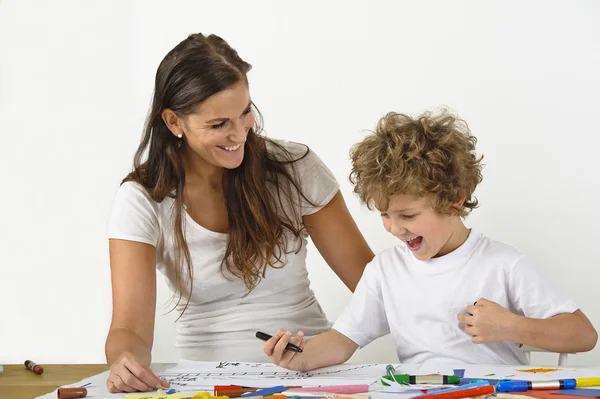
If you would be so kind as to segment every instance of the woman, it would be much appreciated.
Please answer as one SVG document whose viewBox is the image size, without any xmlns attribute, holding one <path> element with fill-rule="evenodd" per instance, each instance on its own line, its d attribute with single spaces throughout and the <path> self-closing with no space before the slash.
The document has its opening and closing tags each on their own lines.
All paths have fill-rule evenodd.
<svg viewBox="0 0 600 399">
<path fill-rule="evenodd" d="M 201 360 L 268 361 L 254 335 L 257 330 L 274 332 L 281 324 L 290 330 L 304 329 L 308 338 L 329 329 L 330 325 L 309 287 L 305 261 L 308 234 L 328 264 L 350 290 L 354 289 L 373 254 L 349 214 L 334 177 L 313 152 L 303 145 L 267 139 L 259 135 L 261 129 L 248 89 L 247 73 L 251 68 L 220 36 L 192 34 L 168 53 L 157 70 L 154 96 L 143 139 L 135 156 L 134 169 L 124 180 L 116 196 L 109 224 L 109 243 L 113 293 L 113 317 L 106 343 L 106 355 L 110 370 L 107 386 L 111 392 L 147 391 L 164 384 L 149 369 L 153 340 L 156 297 L 156 267 L 164 274 L 178 304 L 177 343 L 183 358 Z"/>
</svg>

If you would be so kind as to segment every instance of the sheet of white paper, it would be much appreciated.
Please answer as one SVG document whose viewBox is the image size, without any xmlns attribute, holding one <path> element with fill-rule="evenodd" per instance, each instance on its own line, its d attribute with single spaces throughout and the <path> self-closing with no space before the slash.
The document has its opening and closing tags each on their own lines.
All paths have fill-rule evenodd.
<svg viewBox="0 0 600 399">
<path fill-rule="evenodd" d="M 193 393 L 201 391 L 207 391 L 212 392 L 214 385 L 223 385 L 238 384 L 246 386 L 267 387 L 277 385 L 296 385 L 309 386 L 355 384 L 370 384 L 380 379 L 385 372 L 386 364 L 348 364 L 320 369 L 309 373 L 296 373 L 269 363 L 217 362 L 204 362 L 182 361 L 175 366 L 165 369 L 155 371 L 158 376 L 170 382 L 173 388 L 183 393 Z M 123 399 L 133 394 L 110 394 L 106 387 L 106 381 L 110 372 L 107 371 L 63 387 L 77 387 L 89 383 L 87 399 Z M 372 392 L 371 399 L 407 399 L 416 395 L 405 393 L 387 394 L 376 392 Z M 38 397 L 38 399 L 56 399 L 58 393 L 54 392 Z M 409 365 L 410 370 L 415 368 Z M 398 373 L 401 368 L 396 368 Z"/>
<path fill-rule="evenodd" d="M 323 368 L 304 373 L 291 371 L 269 363 L 225 362 L 199 362 L 182 360 L 174 367 L 167 370 L 159 375 L 175 387 L 195 388 L 200 386 L 233 384 L 252 387 L 266 387 L 278 385 L 293 385 L 310 386 L 351 384 L 372 384 L 378 381 L 385 372 L 386 364 L 347 364 Z"/>
</svg>

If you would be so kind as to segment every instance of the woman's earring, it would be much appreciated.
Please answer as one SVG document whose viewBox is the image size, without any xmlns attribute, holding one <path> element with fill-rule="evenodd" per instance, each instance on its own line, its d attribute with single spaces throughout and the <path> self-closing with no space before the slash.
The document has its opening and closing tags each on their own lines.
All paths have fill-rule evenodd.
<svg viewBox="0 0 600 399">
<path fill-rule="evenodd" d="M 183 135 L 181 133 L 176 136 L 181 139 Z"/>
</svg>

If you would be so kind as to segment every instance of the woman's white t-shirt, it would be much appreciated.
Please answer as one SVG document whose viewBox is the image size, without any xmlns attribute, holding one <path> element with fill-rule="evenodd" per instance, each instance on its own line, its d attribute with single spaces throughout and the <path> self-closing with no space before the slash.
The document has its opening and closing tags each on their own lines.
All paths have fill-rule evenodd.
<svg viewBox="0 0 600 399">
<path fill-rule="evenodd" d="M 269 362 L 268 358 L 262 350 L 263 342 L 255 338 L 256 330 L 273 334 L 279 327 L 294 331 L 303 330 L 308 338 L 330 329 L 331 325 L 311 290 L 306 265 L 306 249 L 308 233 L 303 229 L 300 252 L 294 253 L 299 244 L 288 235 L 288 252 L 284 268 L 267 267 L 265 278 L 249 293 L 242 280 L 230 274 L 221 264 L 229 235 L 208 230 L 197 223 L 184 211 L 184 232 L 193 264 L 193 291 L 187 309 L 176 323 L 176 344 L 183 359 L 214 361 L 231 360 L 261 362 Z M 159 203 L 152 200 L 141 185 L 127 181 L 118 188 L 109 222 L 108 238 L 135 241 L 156 246 L 157 269 L 165 276 L 168 285 L 173 291 L 176 286 L 174 263 L 172 211 L 174 200 L 168 197 Z M 329 202 L 338 191 L 339 185 L 331 172 L 311 150 L 305 157 L 292 164 L 298 177 L 302 192 L 315 206 L 310 205 L 304 199 L 295 205 L 288 201 L 284 206 L 295 206 L 297 215 L 308 215 L 316 212 Z M 307 151 L 306 146 L 286 141 L 276 141 L 298 159 Z M 187 301 L 183 298 L 175 311 L 179 314 Z M 275 148 L 267 142 L 269 151 L 278 152 Z"/>
</svg>

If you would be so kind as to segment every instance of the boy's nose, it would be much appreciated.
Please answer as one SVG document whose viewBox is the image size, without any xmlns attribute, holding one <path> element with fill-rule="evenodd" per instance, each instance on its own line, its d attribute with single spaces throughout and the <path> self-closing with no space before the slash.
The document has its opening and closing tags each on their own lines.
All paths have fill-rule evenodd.
<svg viewBox="0 0 600 399">
<path fill-rule="evenodd" d="M 399 237 L 405 235 L 406 231 L 406 230 L 402 225 L 400 222 L 394 221 L 393 221 L 391 225 L 391 232 L 394 236 Z"/>
</svg>

